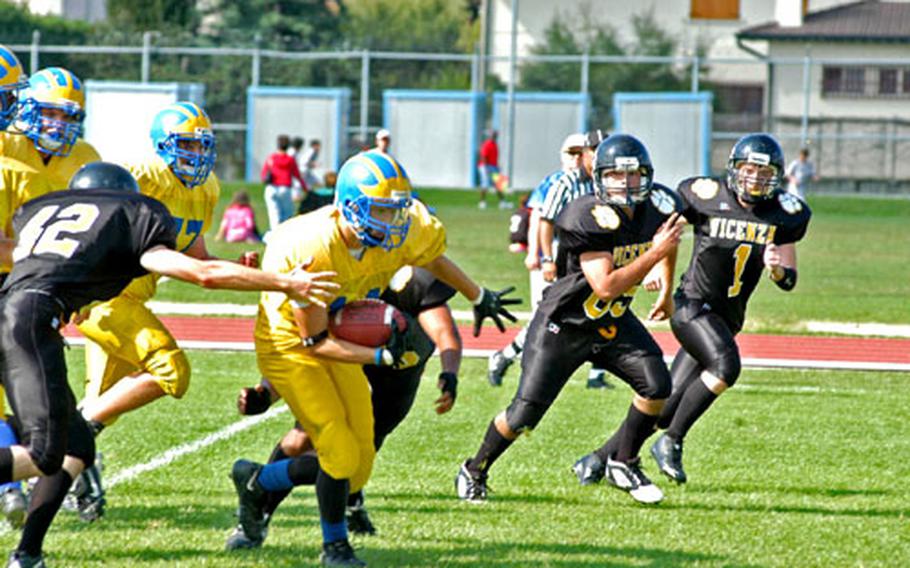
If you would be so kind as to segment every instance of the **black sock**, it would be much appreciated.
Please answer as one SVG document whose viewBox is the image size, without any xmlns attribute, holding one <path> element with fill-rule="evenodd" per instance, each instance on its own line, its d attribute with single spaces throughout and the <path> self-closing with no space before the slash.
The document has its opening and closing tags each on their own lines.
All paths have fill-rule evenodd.
<svg viewBox="0 0 910 568">
<path fill-rule="evenodd" d="M 272 463 L 280 461 L 286 459 L 288 459 L 292 456 L 288 456 L 283 450 L 280 441 L 275 447 L 272 452 L 267 463 Z"/>
<path fill-rule="evenodd" d="M 622 426 L 615 457 L 615 461 L 628 462 L 637 457 L 644 442 L 654 431 L 658 416 L 645 414 L 636 408 L 633 403 L 629 409 L 627 416 Z"/>
<path fill-rule="evenodd" d="M 62 469 L 53 475 L 40 478 L 31 493 L 28 514 L 19 545 L 18 550 L 33 556 L 37 556 L 41 554 L 44 538 L 72 483 L 73 479 L 67 471 Z"/>
<path fill-rule="evenodd" d="M 657 425 L 661 429 L 667 429 L 671 423 L 687 390 L 696 382 L 701 382 L 698 374 L 694 374 L 686 378 L 686 380 L 679 385 L 675 385 L 672 394 L 667 400 L 660 414 Z"/>
<path fill-rule="evenodd" d="M 11 449 L 8 447 L 0 448 L 0 484 L 11 482 L 13 479 L 13 457 Z"/>
<path fill-rule="evenodd" d="M 306 452 L 292 460 L 288 470 L 289 477 L 294 486 L 305 485 L 312 485 L 316 483 L 318 478 L 318 474 L 320 470 L 318 458 L 316 452 Z"/>
<path fill-rule="evenodd" d="M 682 441 L 692 426 L 711 405 L 718 395 L 709 390 L 702 380 L 694 381 L 687 389 L 673 418 L 667 430 L 666 434 L 677 441 Z"/>
<path fill-rule="evenodd" d="M 514 440 L 509 440 L 500 434 L 496 427 L 495 421 L 491 421 L 482 443 L 476 455 L 468 462 L 467 469 L 473 473 L 487 473 L 495 462 L 510 446 Z"/>
<path fill-rule="evenodd" d="M 333 478 L 320 468 L 316 482 L 316 493 L 319 506 L 321 520 L 328 523 L 340 523 L 344 521 L 345 510 L 348 498 L 349 488 L 349 480 L 345 479 L 339 480 Z"/>
<path fill-rule="evenodd" d="M 624 430 L 625 422 L 623 422 L 620 427 L 602 447 L 592 452 L 599 457 L 603 463 L 606 463 L 607 459 L 617 454 L 620 439 Z"/>
</svg>

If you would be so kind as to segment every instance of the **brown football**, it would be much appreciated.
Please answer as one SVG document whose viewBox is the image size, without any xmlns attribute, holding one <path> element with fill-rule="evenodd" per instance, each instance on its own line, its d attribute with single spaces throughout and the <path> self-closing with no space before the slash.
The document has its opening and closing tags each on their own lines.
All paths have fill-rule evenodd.
<svg viewBox="0 0 910 568">
<path fill-rule="evenodd" d="M 329 332 L 336 338 L 345 340 L 360 345 L 370 347 L 377 347 L 385 345 L 391 337 L 393 321 L 399 331 L 404 331 L 407 327 L 407 321 L 402 313 L 394 306 L 379 300 L 361 300 L 347 304 L 330 316 L 329 325 Z"/>
</svg>

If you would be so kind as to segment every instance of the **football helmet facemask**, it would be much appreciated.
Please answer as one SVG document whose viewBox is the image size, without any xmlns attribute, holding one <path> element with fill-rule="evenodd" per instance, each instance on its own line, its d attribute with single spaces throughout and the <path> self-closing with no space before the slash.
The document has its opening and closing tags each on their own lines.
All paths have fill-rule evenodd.
<svg viewBox="0 0 910 568">
<path fill-rule="evenodd" d="M 339 209 L 363 245 L 369 247 L 379 246 L 387 251 L 401 246 L 405 241 L 410 225 L 409 212 L 412 189 L 408 176 L 403 167 L 390 155 L 377 151 L 371 151 L 358 154 L 347 160 L 339 171 L 336 184 L 335 207 Z"/>
<path fill-rule="evenodd" d="M 654 172 L 649 153 L 643 144 L 633 136 L 625 134 L 612 134 L 599 144 L 596 150 L 593 169 L 593 180 L 596 196 L 605 203 L 617 205 L 633 206 L 646 200 L 652 188 Z"/>
<path fill-rule="evenodd" d="M 26 88 L 28 84 L 27 77 L 20 63 L 13 52 L 5 46 L 0 43 L 0 131 L 5 130 L 12 120 L 18 108 L 20 91 Z"/>
<path fill-rule="evenodd" d="M 84 118 L 85 92 L 81 81 L 71 72 L 61 67 L 50 67 L 37 72 L 28 79 L 28 86 L 19 99 L 19 108 L 14 124 L 16 128 L 31 140 L 40 152 L 63 157 L 69 155 L 82 131 Z"/>
<path fill-rule="evenodd" d="M 727 164 L 727 183 L 742 201 L 752 204 L 771 198 L 781 187 L 785 165 L 783 152 L 779 144 L 771 135 L 760 133 L 747 135 L 739 139 L 732 149 Z"/>
<path fill-rule="evenodd" d="M 197 186 L 206 181 L 214 166 L 217 155 L 215 137 L 213 133 L 211 121 L 205 111 L 196 104 L 188 102 L 179 102 L 167 106 L 156 114 L 152 122 L 150 137 L 157 155 L 165 162 L 173 173 L 188 189 Z"/>
</svg>

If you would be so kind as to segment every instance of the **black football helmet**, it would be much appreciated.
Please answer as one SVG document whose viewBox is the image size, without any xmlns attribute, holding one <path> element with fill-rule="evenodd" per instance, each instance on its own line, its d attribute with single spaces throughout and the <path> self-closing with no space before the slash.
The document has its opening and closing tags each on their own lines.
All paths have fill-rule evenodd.
<svg viewBox="0 0 910 568">
<path fill-rule="evenodd" d="M 114 163 L 99 161 L 85 164 L 73 175 L 69 182 L 68 189 L 75 190 L 98 189 L 118 190 L 126 192 L 139 193 L 140 189 L 135 179 L 127 169 Z"/>
<path fill-rule="evenodd" d="M 654 172 L 649 154 L 642 142 L 633 136 L 625 134 L 612 134 L 605 139 L 597 147 L 594 160 L 593 173 L 593 179 L 596 195 L 601 201 L 612 204 L 633 206 L 646 200 L 650 193 L 653 182 Z M 641 176 L 641 181 L 637 187 L 625 186 L 625 195 L 611 194 L 608 187 L 604 184 L 604 174 L 610 171 L 638 172 Z"/>
<path fill-rule="evenodd" d="M 779 144 L 772 135 L 761 133 L 747 135 L 739 139 L 731 150 L 727 165 L 727 183 L 744 202 L 753 204 L 771 198 L 781 187 L 785 169 L 784 154 Z M 740 166 L 745 163 L 771 167 L 774 173 L 769 177 L 754 175 L 740 174 Z"/>
</svg>

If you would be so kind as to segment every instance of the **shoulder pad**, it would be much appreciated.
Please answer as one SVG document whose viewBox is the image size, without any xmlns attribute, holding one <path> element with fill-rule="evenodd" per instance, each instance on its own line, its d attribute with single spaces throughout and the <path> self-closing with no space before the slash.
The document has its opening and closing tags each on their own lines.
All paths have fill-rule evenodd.
<svg viewBox="0 0 910 568">
<path fill-rule="evenodd" d="M 688 187 L 691 193 L 702 200 L 710 200 L 717 196 L 720 190 L 720 184 L 718 180 L 710 177 L 699 177 L 688 180 Z"/>
<path fill-rule="evenodd" d="M 678 202 L 678 197 L 670 190 L 663 185 L 655 184 L 650 193 L 650 199 L 653 206 L 663 215 L 667 216 L 680 209 Z"/>
<path fill-rule="evenodd" d="M 621 220 L 618 214 L 612 206 L 603 204 L 596 204 L 590 209 L 590 213 L 599 227 L 606 230 L 613 231 L 619 228 Z"/>
</svg>

